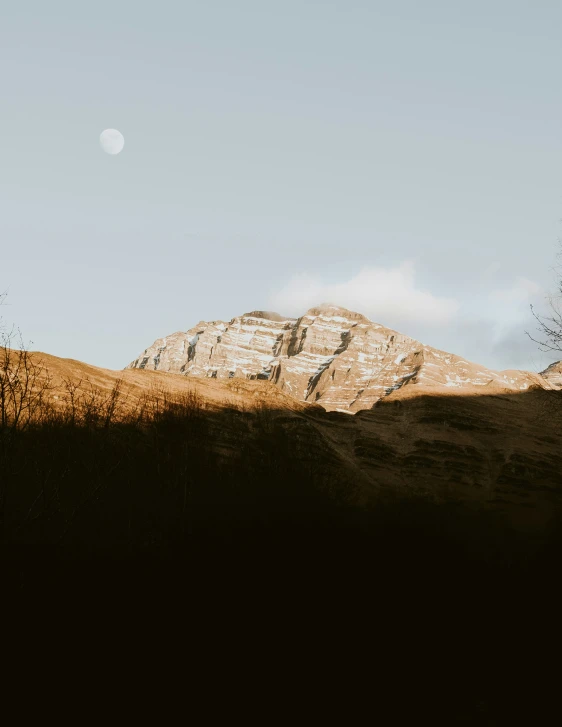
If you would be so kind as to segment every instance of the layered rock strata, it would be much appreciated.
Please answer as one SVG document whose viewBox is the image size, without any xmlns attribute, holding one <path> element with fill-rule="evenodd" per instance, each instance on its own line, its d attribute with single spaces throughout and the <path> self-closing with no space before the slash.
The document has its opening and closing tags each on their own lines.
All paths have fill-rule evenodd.
<svg viewBox="0 0 562 727">
<path fill-rule="evenodd" d="M 327 410 L 337 410 L 351 413 L 370 408 L 378 401 L 404 386 L 456 389 L 487 390 L 498 388 L 516 391 L 549 385 L 540 375 L 522 371 L 494 371 L 425 345 L 414 339 L 371 321 L 364 316 L 339 307 L 324 305 L 310 310 L 298 319 L 285 318 L 275 313 L 255 311 L 224 321 L 201 322 L 186 332 L 178 332 L 157 340 L 127 367 L 149 369 L 195 377 L 262 379 L 272 382 L 284 392 L 300 400 L 320 404 Z"/>
<path fill-rule="evenodd" d="M 559 361 L 552 364 L 545 370 L 541 372 L 541 376 L 545 378 L 550 384 L 556 388 L 562 388 L 562 361 Z"/>
</svg>

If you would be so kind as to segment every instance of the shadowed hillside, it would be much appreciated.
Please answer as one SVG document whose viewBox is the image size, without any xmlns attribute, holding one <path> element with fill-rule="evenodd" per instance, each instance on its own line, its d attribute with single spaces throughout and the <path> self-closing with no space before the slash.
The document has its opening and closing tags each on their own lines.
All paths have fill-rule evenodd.
<svg viewBox="0 0 562 727">
<path fill-rule="evenodd" d="M 197 380 L 146 371 L 111 372 L 71 361 L 36 355 L 31 401 L 16 423 L 9 405 L 4 406 L 0 439 L 0 466 L 3 584 L 33 607 L 32 624 L 56 598 L 65 610 L 79 598 L 97 613 L 127 604 L 127 620 L 142 608 L 161 630 L 174 612 L 175 622 L 185 624 L 191 649 L 197 637 L 221 639 L 226 627 L 240 634 L 246 651 L 251 632 L 275 658 L 292 639 L 332 658 L 349 643 L 363 644 L 368 628 L 376 633 L 376 658 L 388 673 L 402 673 L 401 649 L 404 642 L 419 655 L 420 676 L 437 653 L 442 661 L 438 687 L 424 692 L 447 718 L 460 715 L 461 724 L 481 724 L 482 713 L 504 715 L 520 660 L 537 638 L 536 624 L 549 623 L 557 583 L 553 577 L 562 554 L 560 392 L 542 390 L 486 396 L 394 393 L 372 409 L 352 416 L 293 400 L 269 382 Z M 491 643 L 504 662 L 499 674 L 496 661 L 481 661 Z M 529 701 L 529 715 L 536 712 L 535 701 Z M 291 675 L 300 666 L 290 658 Z"/>
<path fill-rule="evenodd" d="M 86 551 L 125 552 L 154 547 L 173 547 L 196 533 L 226 534 L 255 527 L 266 530 L 298 520 L 305 530 L 322 516 L 347 520 L 375 518 L 383 507 L 429 504 L 461 508 L 467 517 L 495 519 L 498 526 L 539 536 L 558 514 L 562 491 L 561 392 L 540 390 L 479 396 L 410 393 L 408 389 L 395 392 L 371 409 L 352 416 L 294 400 L 268 382 L 196 380 L 139 370 L 114 372 L 48 356 L 36 357 L 43 393 L 31 417 L 11 426 L 8 417 L 2 429 L 3 538 L 6 544 L 40 543 Z"/>
</svg>

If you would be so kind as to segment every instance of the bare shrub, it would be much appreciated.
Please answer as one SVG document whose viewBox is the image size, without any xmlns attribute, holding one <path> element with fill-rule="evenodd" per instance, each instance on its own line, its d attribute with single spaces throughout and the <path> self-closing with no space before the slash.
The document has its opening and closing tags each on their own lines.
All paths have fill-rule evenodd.
<svg viewBox="0 0 562 727">
<path fill-rule="evenodd" d="M 540 350 L 544 352 L 562 352 L 562 269 L 561 274 L 558 284 L 558 292 L 547 297 L 550 310 L 550 315 L 543 316 L 538 314 L 531 304 L 531 310 L 537 323 L 538 338 L 536 338 L 526 332 L 530 339 L 539 345 Z M 559 258 L 562 263 L 562 249 L 559 254 Z"/>
<path fill-rule="evenodd" d="M 4 431 L 27 427 L 32 422 L 40 418 L 46 407 L 47 402 L 46 398 L 47 394 L 52 388 L 52 381 L 45 366 L 39 357 L 28 350 L 23 342 L 20 332 L 12 328 L 0 331 L 0 431 Z"/>
<path fill-rule="evenodd" d="M 61 401 L 62 406 L 60 413 L 62 420 L 72 425 L 81 425 L 107 428 L 112 424 L 122 421 L 127 417 L 127 404 L 129 397 L 123 390 L 123 379 L 118 379 L 109 392 L 105 392 L 98 388 L 88 378 L 75 381 L 66 377 L 63 381 L 64 392 Z"/>
<path fill-rule="evenodd" d="M 276 416 L 275 412 L 268 403 L 262 399 L 258 399 L 253 405 L 251 409 L 256 427 L 260 431 L 269 434 L 274 433 L 276 426 Z"/>
<path fill-rule="evenodd" d="M 547 353 L 562 353 L 562 274 L 561 274 L 556 294 L 547 297 L 551 315 L 539 315 L 531 304 L 531 311 L 537 323 L 537 337 L 532 336 L 529 332 L 525 332 L 532 341 L 536 343 L 541 351 Z M 539 415 L 543 419 L 548 419 L 551 426 L 559 430 L 562 424 L 562 401 L 560 392 L 547 391 L 543 397 Z M 562 249 L 558 257 L 562 262 Z"/>
<path fill-rule="evenodd" d="M 174 420 L 190 420 L 199 417 L 204 407 L 201 395 L 194 388 L 184 392 L 172 392 L 161 384 L 152 384 L 150 388 L 138 398 L 131 416 L 134 420 L 140 423 L 161 423 Z"/>
</svg>

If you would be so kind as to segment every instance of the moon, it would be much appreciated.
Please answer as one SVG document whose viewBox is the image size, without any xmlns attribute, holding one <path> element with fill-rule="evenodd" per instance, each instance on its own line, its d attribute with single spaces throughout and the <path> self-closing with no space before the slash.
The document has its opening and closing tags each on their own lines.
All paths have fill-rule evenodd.
<svg viewBox="0 0 562 727">
<path fill-rule="evenodd" d="M 100 145 L 104 152 L 113 155 L 119 154 L 123 149 L 125 141 L 123 135 L 117 129 L 105 129 L 100 136 Z"/>
</svg>

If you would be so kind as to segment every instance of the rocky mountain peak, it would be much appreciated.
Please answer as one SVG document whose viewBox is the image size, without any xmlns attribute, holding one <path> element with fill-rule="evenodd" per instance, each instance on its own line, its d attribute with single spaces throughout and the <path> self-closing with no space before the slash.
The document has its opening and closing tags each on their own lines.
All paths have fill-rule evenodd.
<svg viewBox="0 0 562 727">
<path fill-rule="evenodd" d="M 187 331 L 175 333 L 154 341 L 128 368 L 151 369 L 194 377 L 261 379 L 272 382 L 282 390 L 299 400 L 318 403 L 326 409 L 352 413 L 373 407 L 379 400 L 405 387 L 441 388 L 451 394 L 457 389 L 482 391 L 483 387 L 516 390 L 524 390 L 534 386 L 552 386 L 557 372 L 550 373 L 551 382 L 537 374 L 519 371 L 496 372 L 425 345 L 414 339 L 371 321 L 363 315 L 332 304 L 323 304 L 309 309 L 304 315 L 296 319 L 265 311 L 253 311 L 226 321 L 201 322 Z"/>
<path fill-rule="evenodd" d="M 240 318 L 256 318 L 265 320 L 269 320 L 278 322 L 288 320 L 295 320 L 293 319 L 289 319 L 275 312 L 267 311 L 256 310 L 251 312 L 245 313 Z"/>
<path fill-rule="evenodd" d="M 305 313 L 305 316 L 315 317 L 320 316 L 336 318 L 341 318 L 347 321 L 367 322 L 372 323 L 366 317 L 359 313 L 354 312 L 340 306 L 327 303 L 322 304 L 311 308 Z"/>
<path fill-rule="evenodd" d="M 559 361 L 552 364 L 545 369 L 541 374 L 549 383 L 556 387 L 562 388 L 562 361 Z"/>
</svg>

